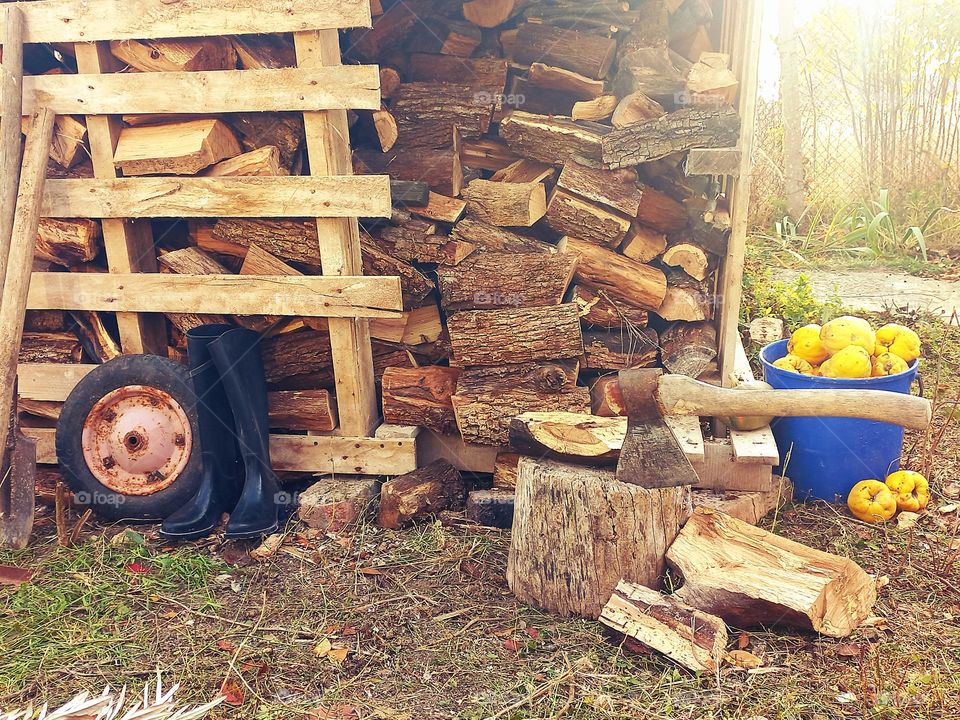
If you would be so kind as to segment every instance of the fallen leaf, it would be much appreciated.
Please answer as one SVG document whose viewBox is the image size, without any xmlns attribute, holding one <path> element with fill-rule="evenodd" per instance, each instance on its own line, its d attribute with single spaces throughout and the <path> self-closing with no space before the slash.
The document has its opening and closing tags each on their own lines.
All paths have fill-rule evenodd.
<svg viewBox="0 0 960 720">
<path fill-rule="evenodd" d="M 166 611 L 168 612 L 161 613 L 158 617 L 165 619 L 175 619 L 179 614 L 175 611 Z"/>
<path fill-rule="evenodd" d="M 540 633 L 536 628 L 528 627 L 524 631 L 530 638 L 535 639 L 540 639 Z"/>
<path fill-rule="evenodd" d="M 249 556 L 255 560 L 260 561 L 267 559 L 275 555 L 279 550 L 285 537 L 281 534 L 274 534 L 269 536 L 256 548 L 250 551 Z"/>
<path fill-rule="evenodd" d="M 880 589 L 889 585 L 890 581 L 889 576 L 885 575 L 881 575 L 877 577 L 876 582 L 877 588 Z"/>
<path fill-rule="evenodd" d="M 941 514 L 949 514 L 955 512 L 959 506 L 956 504 L 948 504 L 939 507 L 938 510 Z"/>
<path fill-rule="evenodd" d="M 763 662 L 759 657 L 745 650 L 734 650 L 726 654 L 725 658 L 728 663 L 736 667 L 747 669 L 754 669 L 762 666 Z"/>
<path fill-rule="evenodd" d="M 960 498 L 960 483 L 952 482 L 943 484 L 942 491 L 943 495 L 950 498 Z"/>
<path fill-rule="evenodd" d="M 843 704 L 845 704 L 857 702 L 858 699 L 856 695 L 850 692 L 844 692 L 839 694 L 836 698 L 837 701 Z"/>
<path fill-rule="evenodd" d="M 519 652 L 520 646 L 518 642 L 515 639 L 509 638 L 503 641 L 503 646 L 508 650 L 512 652 Z"/>
<path fill-rule="evenodd" d="M 237 650 L 237 646 L 232 642 L 226 639 L 218 640 L 216 644 L 219 649 L 226 652 L 234 652 Z"/>
<path fill-rule="evenodd" d="M 879 616 L 870 616 L 861 623 L 861 627 L 875 627 L 879 629 L 883 629 L 888 623 L 887 619 Z"/>
<path fill-rule="evenodd" d="M 239 706 L 244 702 L 245 696 L 244 690 L 238 681 L 227 679 L 222 684 L 220 691 L 224 697 L 227 704 L 235 706 Z"/>
<path fill-rule="evenodd" d="M 349 649 L 345 647 L 336 647 L 330 649 L 325 656 L 335 665 L 342 665 L 349 653 Z"/>
<path fill-rule="evenodd" d="M 12 585 L 17 586 L 29 581 L 33 574 L 31 570 L 9 565 L 0 565 L 0 585 Z"/>
<path fill-rule="evenodd" d="M 136 574 L 148 574 L 152 573 L 152 568 L 145 564 L 138 562 L 131 562 L 126 565 L 127 571 Z"/>
<path fill-rule="evenodd" d="M 741 632 L 738 637 L 737 645 L 739 650 L 746 650 L 750 643 L 750 638 L 749 633 Z"/>
<path fill-rule="evenodd" d="M 328 638 L 324 638 L 313 648 L 313 654 L 318 658 L 325 658 L 332 649 L 332 643 Z"/>
<path fill-rule="evenodd" d="M 861 646 L 856 644 L 846 643 L 841 643 L 836 648 L 836 653 L 841 656 L 846 657 L 859 657 L 861 653 Z"/>
<path fill-rule="evenodd" d="M 907 511 L 903 511 L 898 515 L 897 522 L 897 528 L 900 530 L 909 530 L 915 527 L 920 517 L 918 513 Z"/>
<path fill-rule="evenodd" d="M 365 567 L 361 568 L 358 568 L 358 570 L 361 574 L 369 576 L 381 576 L 386 574 L 385 572 L 379 569 L 372 567 Z"/>
<path fill-rule="evenodd" d="M 265 675 L 269 672 L 269 667 L 266 662 L 262 661 L 258 662 L 245 661 L 241 663 L 241 670 L 247 671 L 256 670 L 257 677 L 261 677 Z"/>
<path fill-rule="evenodd" d="M 308 712 L 307 716 L 308 720 L 354 720 L 359 717 L 356 708 L 350 705 L 335 705 L 330 707 L 319 707 Z"/>
</svg>

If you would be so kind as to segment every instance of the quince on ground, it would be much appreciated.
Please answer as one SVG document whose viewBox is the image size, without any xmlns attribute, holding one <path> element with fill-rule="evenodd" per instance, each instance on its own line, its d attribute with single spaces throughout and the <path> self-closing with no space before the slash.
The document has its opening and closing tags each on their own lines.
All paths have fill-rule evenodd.
<svg viewBox="0 0 960 720">
<path fill-rule="evenodd" d="M 856 483 L 849 493 L 847 500 L 848 507 L 853 515 L 859 519 L 869 523 L 879 523 L 890 519 L 897 512 L 897 503 L 893 492 L 882 481 L 875 479 L 867 479 Z"/>
<path fill-rule="evenodd" d="M 921 474 L 913 471 L 901 470 L 890 474 L 886 477 L 885 484 L 895 496 L 897 506 L 899 510 L 917 512 L 924 509 L 927 505 L 930 498 L 928 480 Z"/>
</svg>

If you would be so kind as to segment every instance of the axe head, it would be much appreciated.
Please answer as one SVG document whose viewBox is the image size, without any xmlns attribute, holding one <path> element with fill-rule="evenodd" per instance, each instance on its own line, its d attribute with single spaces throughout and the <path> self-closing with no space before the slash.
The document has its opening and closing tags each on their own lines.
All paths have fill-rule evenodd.
<svg viewBox="0 0 960 720">
<path fill-rule="evenodd" d="M 618 383 L 628 421 L 627 431 L 620 454 L 616 472 L 617 480 L 647 488 L 660 488 L 696 484 L 698 476 L 669 427 L 664 421 L 657 397 L 658 382 L 663 373 L 661 369 L 630 369 L 619 372 Z"/>
</svg>

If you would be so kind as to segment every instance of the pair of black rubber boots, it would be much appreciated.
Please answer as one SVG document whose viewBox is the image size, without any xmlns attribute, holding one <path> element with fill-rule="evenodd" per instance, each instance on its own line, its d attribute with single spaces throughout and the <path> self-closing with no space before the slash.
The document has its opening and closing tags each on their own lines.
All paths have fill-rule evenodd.
<svg viewBox="0 0 960 720">
<path fill-rule="evenodd" d="M 163 521 L 160 534 L 169 539 L 193 539 L 212 534 L 224 512 L 231 513 L 225 532 L 225 539 L 243 539 L 261 537 L 276 531 L 279 523 L 279 484 L 270 463 L 267 393 L 258 333 L 226 324 L 210 324 L 191 329 L 187 334 L 188 358 L 196 397 L 203 473 L 200 488 L 191 500 Z"/>
</svg>

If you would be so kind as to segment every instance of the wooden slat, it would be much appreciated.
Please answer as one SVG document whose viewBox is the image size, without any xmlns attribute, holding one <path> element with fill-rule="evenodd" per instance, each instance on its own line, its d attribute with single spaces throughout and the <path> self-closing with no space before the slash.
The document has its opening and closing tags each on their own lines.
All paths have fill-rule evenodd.
<svg viewBox="0 0 960 720">
<path fill-rule="evenodd" d="M 686 175 L 727 175 L 733 177 L 738 176 L 740 171 L 741 153 L 739 148 L 694 148 L 689 151 L 683 166 Z"/>
<path fill-rule="evenodd" d="M 718 440 L 705 441 L 705 452 L 704 461 L 692 462 L 699 479 L 696 487 L 718 490 L 756 491 L 767 491 L 773 488 L 772 465 L 738 463 L 734 456 L 731 445 L 727 442 Z"/>
<path fill-rule="evenodd" d="M 41 212 L 44 217 L 63 218 L 264 217 L 391 217 L 389 177 L 372 176 L 291 177 L 138 177 L 107 180 L 71 179 L 50 180 L 46 184 Z"/>
<path fill-rule="evenodd" d="M 779 454 L 777 445 L 769 425 L 756 431 L 744 431 L 730 430 L 730 438 L 734 457 L 739 464 L 758 464 L 774 466 L 779 464 Z"/>
<path fill-rule="evenodd" d="M 297 68 L 151 73 L 147 81 L 142 73 L 90 75 L 44 75 L 24 78 L 24 114 L 40 105 L 48 106 L 59 114 L 166 114 L 190 112 L 217 113 L 298 111 L 324 109 L 380 109 L 379 72 L 375 66 L 338 66 L 308 69 Z"/>
<path fill-rule="evenodd" d="M 63 402 L 78 382 L 98 365 L 90 364 L 28 363 L 18 365 L 18 393 L 21 398 L 29 400 Z"/>
<path fill-rule="evenodd" d="M 665 416 L 664 421 L 670 428 L 684 453 L 691 462 L 704 461 L 704 440 L 699 416 Z"/>
<path fill-rule="evenodd" d="M 334 28 L 367 27 L 371 25 L 370 0 L 229 0 L 222 2 L 207 0 L 42 0 L 38 2 L 17 2 L 26 18 L 26 43 L 67 43 L 112 40 L 290 32 Z"/>
<path fill-rule="evenodd" d="M 129 273 L 133 272 L 154 273 L 158 271 L 157 256 L 150 221 L 109 218 L 102 221 L 102 231 L 107 265 L 110 272 Z M 118 313 L 116 317 L 122 350 L 127 353 L 149 353 L 165 355 L 167 347 L 166 322 L 164 316 Z M 114 179 L 119 175 L 114 164 L 114 154 L 123 124 L 118 116 L 86 115 L 86 121 L 90 151 L 95 177 L 99 179 Z M 86 75 L 115 72 L 120 69 L 120 63 L 110 52 L 108 42 L 80 43 L 74 46 L 78 70 Z"/>
<path fill-rule="evenodd" d="M 342 277 L 218 275 L 46 273 L 33 273 L 28 300 L 28 308 L 37 310 L 50 309 L 166 313 L 189 312 L 200 314 L 274 315 L 320 317 L 399 317 L 402 304 L 399 277 Z"/>
<path fill-rule="evenodd" d="M 380 412 L 375 383 L 369 324 L 366 320 L 333 320 L 329 322 L 332 360 L 342 429 L 346 435 L 369 436 L 380 422 Z M 343 175 L 352 172 L 348 119 L 344 109 L 304 113 L 305 140 L 311 175 L 315 177 Z M 330 219 L 329 213 L 317 213 L 318 241 L 324 276 L 363 274 L 360 246 L 359 226 L 356 219 Z M 314 68 L 341 65 L 339 34 L 334 30 L 324 30 L 317 32 L 303 32 L 293 35 L 298 68 Z"/>
<path fill-rule="evenodd" d="M 359 437 L 288 435 L 272 434 L 270 440 L 271 461 L 275 471 L 316 472 L 344 474 L 393 475 L 416 470 L 416 439 L 379 439 Z M 24 433 L 37 441 L 37 463 L 42 464 L 56 464 L 55 430 L 51 428 L 23 428 Z"/>
</svg>

